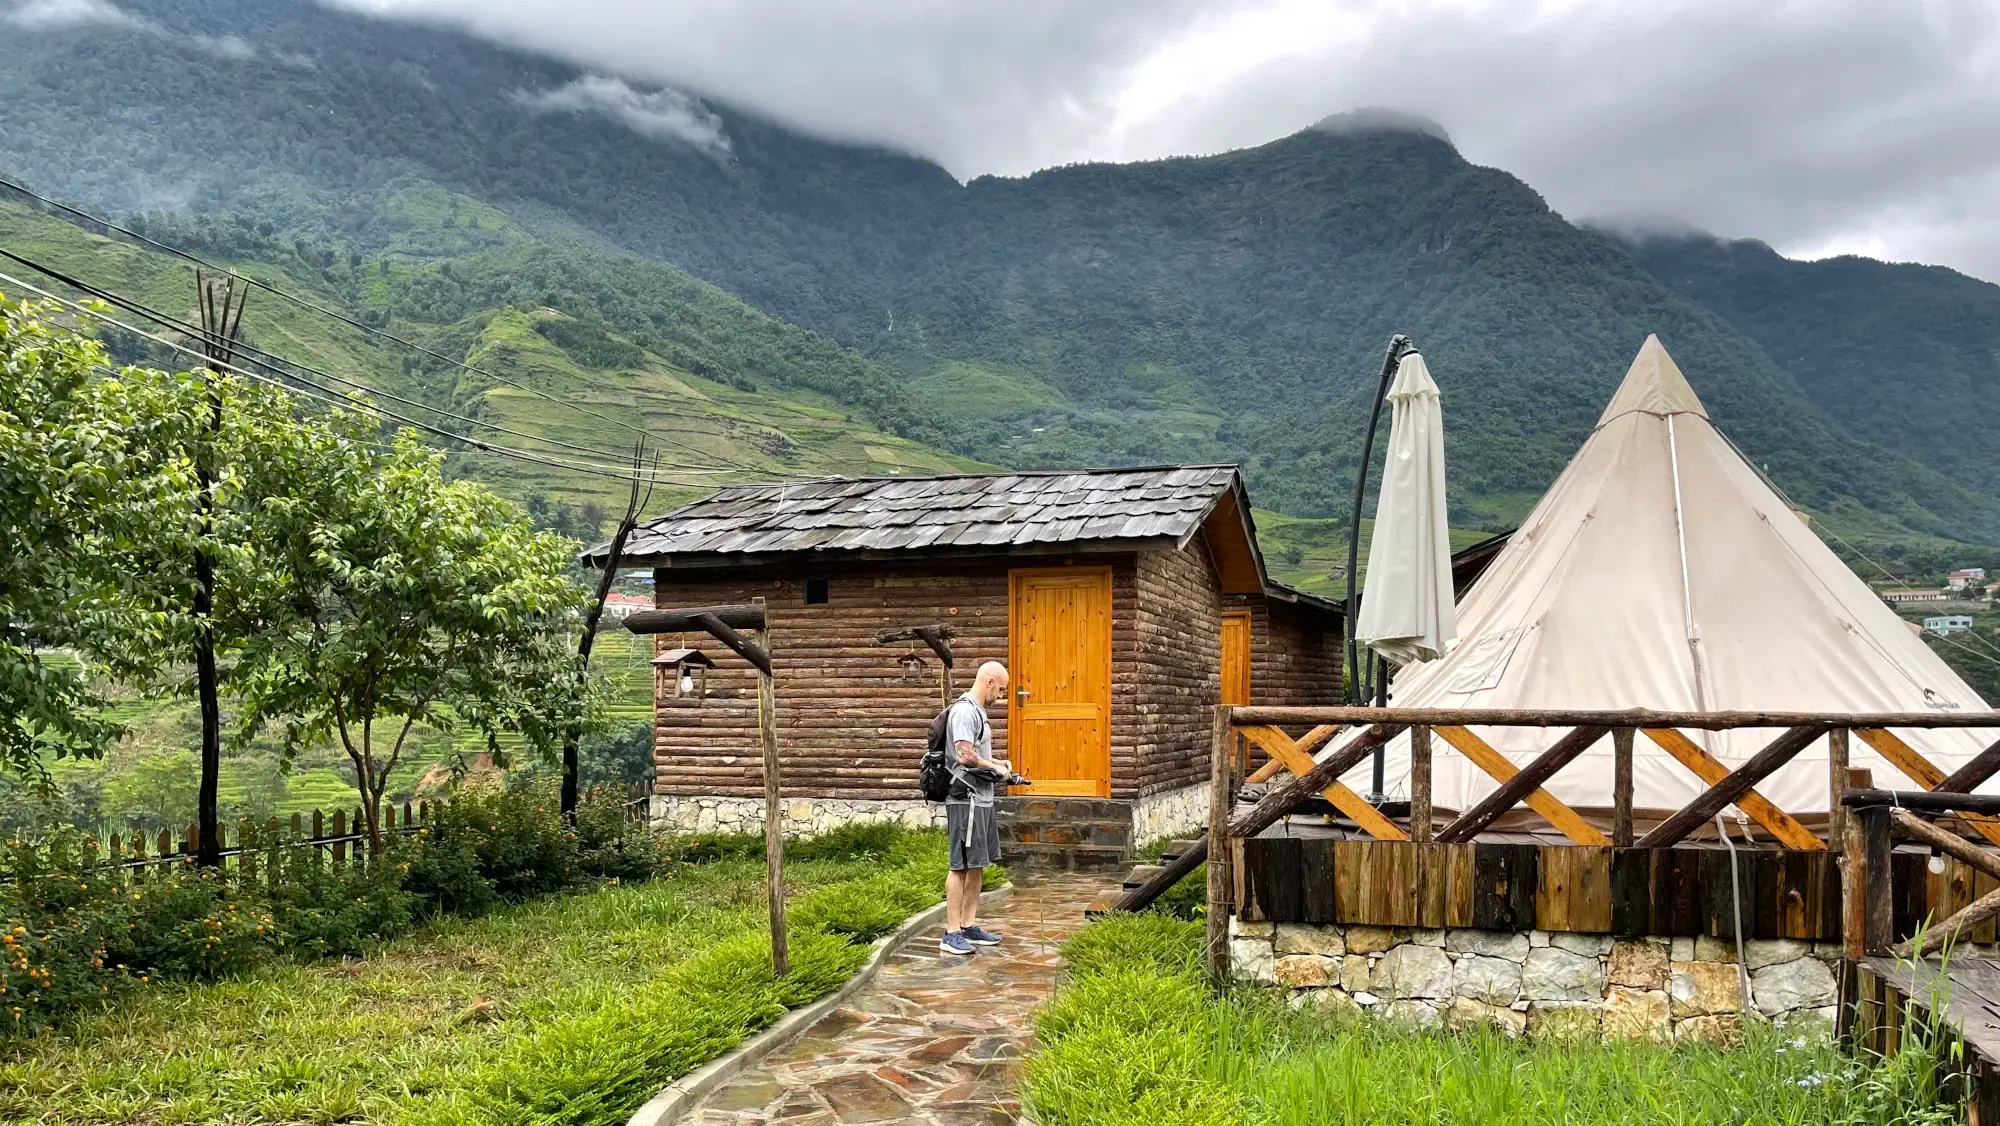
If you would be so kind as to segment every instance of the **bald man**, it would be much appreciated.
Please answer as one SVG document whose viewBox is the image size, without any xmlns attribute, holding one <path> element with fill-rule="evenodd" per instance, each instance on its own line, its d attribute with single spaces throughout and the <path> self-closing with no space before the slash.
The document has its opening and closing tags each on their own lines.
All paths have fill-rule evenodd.
<svg viewBox="0 0 2000 1126">
<path fill-rule="evenodd" d="M 983 885 L 983 869 L 998 860 L 999 842 L 993 802 L 999 785 L 1026 783 L 993 756 L 988 708 L 1004 699 L 1008 686 L 1008 672 L 1002 664 L 990 661 L 980 665 L 972 687 L 951 705 L 946 723 L 947 737 L 955 754 L 951 786 L 946 800 L 947 830 L 950 837 L 950 868 L 947 879 L 947 928 L 939 943 L 942 953 L 963 956 L 973 954 L 976 946 L 999 945 L 1002 937 L 978 926 L 975 918 Z"/>
</svg>

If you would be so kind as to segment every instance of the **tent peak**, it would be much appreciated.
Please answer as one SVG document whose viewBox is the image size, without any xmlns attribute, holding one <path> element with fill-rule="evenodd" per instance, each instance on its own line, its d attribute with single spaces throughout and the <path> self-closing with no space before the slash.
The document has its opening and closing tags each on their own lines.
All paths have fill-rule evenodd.
<svg viewBox="0 0 2000 1126">
<path fill-rule="evenodd" d="M 1679 368 L 1655 334 L 1649 334 L 1619 387 L 1598 421 L 1599 428 L 1625 413 L 1642 412 L 1662 416 L 1680 413 L 1693 414 L 1708 420 L 1705 408 Z"/>
</svg>

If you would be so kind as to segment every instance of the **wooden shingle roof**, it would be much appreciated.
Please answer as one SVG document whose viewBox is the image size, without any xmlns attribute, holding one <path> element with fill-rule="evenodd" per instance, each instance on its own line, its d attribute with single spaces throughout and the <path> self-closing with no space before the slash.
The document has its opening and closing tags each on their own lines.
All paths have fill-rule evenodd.
<svg viewBox="0 0 2000 1126">
<path fill-rule="evenodd" d="M 1096 540 L 1181 539 L 1196 530 L 1223 495 L 1241 487 L 1234 465 L 1205 465 L 733 485 L 638 527 L 626 545 L 624 563 L 635 566 L 683 555 L 756 555 L 808 551 L 892 551 L 955 548 L 1002 548 Z M 585 554 L 586 561 L 601 561 L 609 545 L 600 545 Z"/>
</svg>

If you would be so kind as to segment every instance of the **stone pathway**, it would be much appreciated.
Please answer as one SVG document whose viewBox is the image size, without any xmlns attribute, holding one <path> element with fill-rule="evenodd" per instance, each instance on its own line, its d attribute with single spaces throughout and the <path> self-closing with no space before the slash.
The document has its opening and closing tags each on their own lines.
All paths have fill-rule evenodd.
<svg viewBox="0 0 2000 1126">
<path fill-rule="evenodd" d="M 924 1126 L 1002 1126 L 1014 1122 L 1019 1106 L 1013 1083 L 1020 1059 L 1033 1047 L 1032 1014 L 1051 996 L 1063 966 L 1057 947 L 1083 924 L 1083 910 L 1103 884 L 1103 877 L 1016 872 L 1016 891 L 1007 901 L 982 913 L 981 922 L 1007 939 L 968 958 L 943 955 L 938 949 L 942 924 L 911 937 L 893 952 L 869 987 L 786 1046 L 716 1090 L 683 1121 L 694 1126 L 917 1124 Z"/>
</svg>

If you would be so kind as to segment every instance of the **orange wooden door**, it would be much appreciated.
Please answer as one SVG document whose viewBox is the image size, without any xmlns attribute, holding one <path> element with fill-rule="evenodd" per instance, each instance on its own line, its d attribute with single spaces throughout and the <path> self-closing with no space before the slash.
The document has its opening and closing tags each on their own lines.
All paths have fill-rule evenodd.
<svg viewBox="0 0 2000 1126">
<path fill-rule="evenodd" d="M 1010 572 L 1010 703 L 1008 737 L 1013 766 L 1034 783 L 1020 792 L 1050 795 L 1110 796 L 1111 572 L 1103 566 L 1053 569 L 1023 569 Z"/>
<path fill-rule="evenodd" d="M 1221 626 L 1221 705 L 1247 705 L 1251 703 L 1250 663 L 1251 659 L 1251 613 L 1247 610 L 1223 611 Z"/>
</svg>

